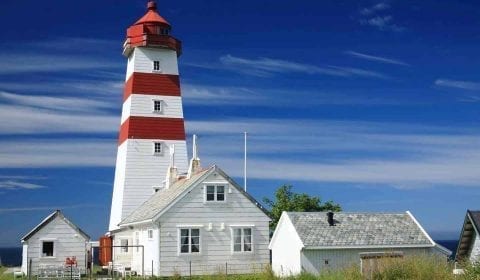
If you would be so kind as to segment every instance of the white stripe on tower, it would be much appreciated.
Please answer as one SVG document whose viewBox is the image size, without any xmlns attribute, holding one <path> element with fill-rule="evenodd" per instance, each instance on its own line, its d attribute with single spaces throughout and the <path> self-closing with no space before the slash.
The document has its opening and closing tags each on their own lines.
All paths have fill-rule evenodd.
<svg viewBox="0 0 480 280">
<path fill-rule="evenodd" d="M 171 25 L 156 12 L 156 4 L 151 0 L 148 5 L 148 11 L 144 16 L 127 30 L 127 39 L 124 46 L 124 55 L 128 57 L 124 95 L 115 174 L 109 230 L 117 229 L 119 222 L 149 198 L 153 194 L 155 189 L 162 186 L 169 163 L 169 148 L 175 145 L 175 160 L 179 172 L 186 172 L 188 164 L 178 66 L 177 58 L 181 53 L 181 42 L 170 35 Z"/>
</svg>

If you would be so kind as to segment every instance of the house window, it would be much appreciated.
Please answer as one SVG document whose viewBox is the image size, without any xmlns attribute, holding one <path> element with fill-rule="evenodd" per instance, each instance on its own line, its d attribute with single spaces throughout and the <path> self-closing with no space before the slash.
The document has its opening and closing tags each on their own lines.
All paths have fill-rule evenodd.
<svg viewBox="0 0 480 280">
<path fill-rule="evenodd" d="M 198 253 L 200 253 L 200 229 L 196 228 L 189 228 L 187 229 L 180 229 L 180 241 L 179 245 L 181 254 Z"/>
<path fill-rule="evenodd" d="M 121 246 L 125 246 L 126 247 L 121 247 L 121 252 L 124 253 L 128 253 L 128 239 L 122 239 L 120 240 L 120 244 Z"/>
<path fill-rule="evenodd" d="M 42 257 L 53 257 L 54 255 L 54 242 L 52 241 L 43 241 L 42 244 Z"/>
<path fill-rule="evenodd" d="M 329 265 L 329 260 L 327 259 L 325 259 L 324 262 L 325 265 Z"/>
<path fill-rule="evenodd" d="M 206 201 L 225 201 L 225 186 L 221 185 L 207 185 L 206 188 Z"/>
<path fill-rule="evenodd" d="M 161 142 L 154 142 L 154 155 L 158 155 L 162 154 L 162 150 L 163 146 Z"/>
<path fill-rule="evenodd" d="M 153 239 L 153 231 L 154 230 L 150 229 L 147 231 L 148 237 L 148 239 Z"/>
<path fill-rule="evenodd" d="M 251 252 L 252 250 L 252 229 L 250 228 L 234 228 L 233 231 L 233 251 L 236 252 Z"/>
<path fill-rule="evenodd" d="M 158 71 L 162 70 L 160 68 L 160 61 L 153 61 L 153 71 Z"/>
<path fill-rule="evenodd" d="M 153 100 L 153 112 L 156 113 L 161 113 L 163 108 L 162 109 L 163 105 L 162 107 L 162 101 L 160 100 Z"/>
</svg>

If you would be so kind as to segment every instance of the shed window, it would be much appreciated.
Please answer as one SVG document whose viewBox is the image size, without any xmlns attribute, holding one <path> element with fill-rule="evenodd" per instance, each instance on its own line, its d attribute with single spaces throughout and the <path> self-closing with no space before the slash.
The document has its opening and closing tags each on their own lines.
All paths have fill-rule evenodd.
<svg viewBox="0 0 480 280">
<path fill-rule="evenodd" d="M 42 244 L 42 256 L 45 257 L 53 257 L 54 255 L 54 242 L 52 241 L 43 241 Z"/>
<path fill-rule="evenodd" d="M 206 188 L 206 201 L 225 201 L 225 186 L 221 185 L 207 185 Z"/>
<path fill-rule="evenodd" d="M 251 252 L 252 250 L 252 229 L 250 228 L 233 228 L 232 233 L 233 231 L 233 251 L 236 252 Z"/>
<path fill-rule="evenodd" d="M 160 68 L 160 61 L 153 61 L 153 71 L 158 71 L 162 70 Z"/>
<path fill-rule="evenodd" d="M 180 250 L 179 250 L 181 254 L 196 253 L 200 253 L 200 229 L 196 228 L 183 228 L 185 229 L 180 229 L 180 237 L 179 244 Z"/>
<path fill-rule="evenodd" d="M 150 229 L 148 231 L 148 239 L 153 239 L 153 231 L 154 230 Z"/>
</svg>

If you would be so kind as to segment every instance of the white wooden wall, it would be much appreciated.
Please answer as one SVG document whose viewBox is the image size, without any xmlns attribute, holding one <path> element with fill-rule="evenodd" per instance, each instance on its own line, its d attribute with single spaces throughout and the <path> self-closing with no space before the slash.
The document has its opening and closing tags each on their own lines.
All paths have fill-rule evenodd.
<svg viewBox="0 0 480 280">
<path fill-rule="evenodd" d="M 181 140 L 160 140 L 164 145 L 165 149 L 161 155 L 153 155 L 153 143 L 157 140 L 145 139 L 128 139 L 121 145 L 126 145 L 125 169 L 121 170 L 126 174 L 118 176 L 125 176 L 124 183 L 123 200 L 124 204 L 123 211 L 123 217 L 125 217 L 154 194 L 153 186 L 161 186 L 166 177 L 166 171 L 168 168 L 170 155 L 169 148 L 175 145 L 175 163 L 180 173 L 187 172 L 188 164 L 186 142 Z M 123 182 L 119 180 L 119 185 Z"/>
<path fill-rule="evenodd" d="M 471 250 L 469 253 L 469 259 L 472 263 L 474 262 L 478 262 L 480 259 L 480 238 L 475 229 L 473 232 L 473 235 L 474 233 L 472 248 L 471 246 Z"/>
<path fill-rule="evenodd" d="M 87 240 L 59 217 L 57 217 L 42 228 L 27 241 L 28 245 L 27 256 L 23 256 L 24 260 L 27 259 L 27 264 L 32 258 L 32 275 L 36 275 L 39 267 L 51 265 L 58 266 L 63 266 L 67 257 L 75 256 L 79 266 L 84 274 L 85 272 L 86 264 L 85 260 L 86 250 L 86 244 Z M 54 257 L 42 257 L 42 240 L 50 241 L 50 240 L 54 242 Z"/>
<path fill-rule="evenodd" d="M 159 48 L 152 49 L 144 47 L 136 47 L 130 56 L 128 63 L 127 69 L 126 80 L 130 77 L 133 72 L 146 73 L 152 73 L 153 67 L 153 61 L 160 61 L 160 66 L 161 70 L 158 73 L 175 75 L 179 75 L 178 66 L 177 55 L 175 51 L 167 49 L 157 49 Z"/>
<path fill-rule="evenodd" d="M 178 96 L 164 96 L 154 95 L 132 94 L 128 98 L 123 104 L 122 113 L 122 117 L 121 122 L 123 123 L 128 117 L 133 116 L 151 117 L 174 118 L 183 118 L 182 98 Z M 153 111 L 153 100 L 162 100 L 162 112 L 158 113 Z"/>
<path fill-rule="evenodd" d="M 288 216 L 284 212 L 277 226 L 274 238 L 271 243 L 272 257 L 272 269 L 276 275 L 284 277 L 298 274 L 301 272 L 300 251 L 303 245 L 294 228 Z"/>
<path fill-rule="evenodd" d="M 349 267 L 355 265 L 360 266 L 360 253 L 375 252 L 385 252 L 400 251 L 404 253 L 404 256 L 432 254 L 434 249 L 432 248 L 379 248 L 375 249 L 348 249 L 326 250 L 303 250 L 301 253 L 301 262 L 302 270 L 315 274 L 321 273 L 323 271 L 331 269 L 337 269 Z M 324 263 L 328 259 L 328 265 Z"/>
<path fill-rule="evenodd" d="M 233 187 L 226 188 L 226 203 L 204 203 L 204 185 L 200 184 L 196 187 L 162 216 L 160 222 L 160 270 L 162 276 L 169 276 L 177 272 L 184 276 L 189 274 L 189 262 L 192 261 L 192 274 L 207 274 L 225 271 L 225 263 L 229 264 L 229 273 L 247 273 L 260 269 L 269 263 L 269 218 L 249 200 Z M 190 225 L 201 225 L 201 255 L 179 255 L 178 250 L 178 234 L 179 226 L 187 226 Z M 232 253 L 232 244 L 231 225 L 243 225 L 247 227 L 252 226 L 254 244 L 252 253 Z M 204 182 L 224 182 L 222 177 L 212 175 Z M 208 230 L 209 223 L 212 223 L 212 231 Z M 221 229 L 222 222 L 225 228 Z"/>
</svg>

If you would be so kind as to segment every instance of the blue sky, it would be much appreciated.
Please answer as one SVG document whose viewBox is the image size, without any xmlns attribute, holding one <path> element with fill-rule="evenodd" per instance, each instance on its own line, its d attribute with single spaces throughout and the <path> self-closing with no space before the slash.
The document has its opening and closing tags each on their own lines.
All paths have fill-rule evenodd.
<svg viewBox="0 0 480 280">
<path fill-rule="evenodd" d="M 435 238 L 457 239 L 466 209 L 480 209 L 480 54 L 480 3 L 476 1 L 288 1 L 254 0 L 232 1 L 163 1 L 159 3 L 160 12 L 173 26 L 173 34 L 184 42 L 184 55 L 179 59 L 187 134 L 199 134 L 200 154 L 203 165 L 216 163 L 241 183 L 243 171 L 243 131 L 249 131 L 249 192 L 259 199 L 272 196 L 276 188 L 283 184 L 295 185 L 293 189 L 340 203 L 346 211 L 372 211 L 393 212 L 410 210 Z M 0 216 L 0 246 L 20 246 L 19 239 L 53 210 L 59 208 L 95 239 L 107 231 L 126 61 L 120 54 L 126 28 L 145 13 L 145 1 L 24 1 L 4 0 L 0 5 L 0 22 L 3 26 L 0 57 Z"/>
</svg>

